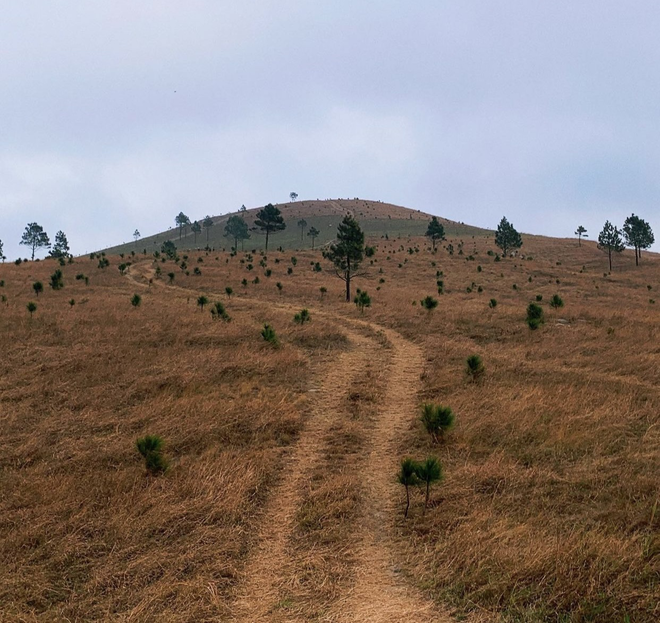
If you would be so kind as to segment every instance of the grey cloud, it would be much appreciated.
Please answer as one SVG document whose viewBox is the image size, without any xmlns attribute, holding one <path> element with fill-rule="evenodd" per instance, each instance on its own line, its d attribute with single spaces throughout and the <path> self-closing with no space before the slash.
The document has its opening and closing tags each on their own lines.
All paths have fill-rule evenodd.
<svg viewBox="0 0 660 623">
<path fill-rule="evenodd" d="M 548 1 L 441 2 L 254 0 L 240 3 L 205 0 L 84 3 L 65 0 L 51 4 L 29 0 L 4 7 L 0 31 L 0 216 L 0 237 L 10 258 L 19 254 L 18 240 L 27 221 L 39 220 L 51 234 L 64 228 L 77 253 L 128 239 L 136 227 L 145 233 L 168 227 L 180 208 L 196 217 L 284 199 L 293 188 L 302 197 L 357 196 L 381 199 L 484 226 L 494 226 L 503 213 L 524 231 L 569 236 L 579 221 L 595 232 L 606 218 L 619 223 L 633 210 L 660 227 L 660 190 L 654 176 L 660 165 L 659 5 L 649 0 L 560 3 Z"/>
</svg>

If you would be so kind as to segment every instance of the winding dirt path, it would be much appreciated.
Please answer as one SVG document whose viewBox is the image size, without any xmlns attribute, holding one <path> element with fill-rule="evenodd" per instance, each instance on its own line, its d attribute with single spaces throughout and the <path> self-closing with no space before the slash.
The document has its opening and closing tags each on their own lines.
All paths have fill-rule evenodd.
<svg viewBox="0 0 660 623">
<path fill-rule="evenodd" d="M 416 414 L 420 372 L 423 368 L 422 349 L 395 331 L 364 320 L 342 318 L 342 326 L 352 345 L 335 360 L 322 363 L 316 376 L 320 380 L 310 416 L 282 471 L 282 480 L 273 493 L 264 514 L 264 521 L 254 550 L 245 568 L 244 582 L 232 607 L 231 621 L 237 623 L 257 623 L 261 621 L 304 621 L 298 615 L 277 608 L 281 595 L 279 590 L 293 571 L 287 546 L 293 537 L 294 525 L 306 479 L 323 454 L 325 434 L 335 419 L 352 384 L 369 359 L 376 357 L 385 364 L 386 394 L 377 406 L 368 440 L 361 516 L 355 536 L 355 564 L 352 586 L 320 621 L 331 623 L 447 623 L 451 620 L 448 614 L 439 611 L 435 604 L 398 574 L 392 538 L 394 517 L 401 512 L 400 493 L 396 479 L 399 463 L 397 443 Z M 311 310 L 313 314 L 337 321 L 337 316 L 321 310 Z M 293 309 L 293 305 L 268 302 L 269 307 Z M 241 299 L 251 305 L 266 304 L 256 299 Z M 147 279 L 150 272 L 138 272 L 140 278 Z M 140 283 L 129 271 L 128 278 Z M 188 291 L 177 286 L 167 286 L 177 290 Z M 373 337 L 379 332 L 386 340 Z"/>
<path fill-rule="evenodd" d="M 284 479 L 274 492 L 265 514 L 266 520 L 258 538 L 259 544 L 245 570 L 246 581 L 235 603 L 233 620 L 248 622 L 292 620 L 289 614 L 274 611 L 281 598 L 279 588 L 287 579 L 282 575 L 286 570 L 289 557 L 286 550 L 293 534 L 296 513 L 301 504 L 305 484 L 314 466 L 320 461 L 324 447 L 324 439 L 351 385 L 355 371 L 366 365 L 369 342 L 359 335 L 350 334 L 351 348 L 340 355 L 338 359 L 328 363 L 322 369 L 323 380 L 314 403 L 311 415 L 283 471 Z"/>
<path fill-rule="evenodd" d="M 423 368 L 422 350 L 395 331 L 372 325 L 383 332 L 391 345 L 392 353 L 387 375 L 387 391 L 374 423 L 373 433 L 368 443 L 369 451 L 365 483 L 365 504 L 361 533 L 355 536 L 359 543 L 355 556 L 359 563 L 355 571 L 355 585 L 346 598 L 337 602 L 335 620 L 339 622 L 410 623 L 449 622 L 449 615 L 438 612 L 436 606 L 419 591 L 405 582 L 397 573 L 391 540 L 392 518 L 401 511 L 400 492 L 395 479 L 399 464 L 397 441 L 404 433 L 417 408 L 416 399 L 420 372 Z"/>
</svg>

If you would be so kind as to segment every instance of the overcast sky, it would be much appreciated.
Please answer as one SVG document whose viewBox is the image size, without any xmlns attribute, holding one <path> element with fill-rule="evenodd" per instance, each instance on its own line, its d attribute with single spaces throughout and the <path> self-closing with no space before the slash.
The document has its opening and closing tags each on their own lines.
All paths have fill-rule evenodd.
<svg viewBox="0 0 660 623">
<path fill-rule="evenodd" d="M 632 211 L 650 221 L 660 239 L 660 4 L 655 0 L 468 0 L 366 1 L 240 0 L 117 0 L 98 2 L 79 0 L 24 0 L 3 2 L 0 27 L 0 237 L 10 260 L 29 251 L 17 245 L 27 222 L 38 221 L 52 237 L 62 228 L 76 254 L 128 240 L 136 228 L 145 235 L 167 228 L 181 209 L 193 219 L 286 200 L 292 190 L 301 198 L 355 197 L 379 199 L 481 226 L 494 227 L 504 214 L 520 231 L 568 237 L 582 223 L 594 239 L 606 218 L 619 225 Z"/>
</svg>

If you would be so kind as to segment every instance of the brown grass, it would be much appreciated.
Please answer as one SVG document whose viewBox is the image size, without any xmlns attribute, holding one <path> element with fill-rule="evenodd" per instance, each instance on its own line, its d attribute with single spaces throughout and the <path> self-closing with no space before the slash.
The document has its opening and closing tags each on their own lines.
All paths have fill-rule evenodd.
<svg viewBox="0 0 660 623">
<path fill-rule="evenodd" d="M 364 313 L 375 358 L 370 370 L 357 370 L 337 422 L 322 441 L 323 459 L 310 473 L 301 495 L 282 594 L 281 616 L 322 617 L 353 582 L 352 538 L 366 509 L 358 471 L 369 444 L 362 408 L 379 413 L 388 379 L 378 359 L 387 360 L 388 340 L 376 338 L 379 325 L 394 329 L 421 346 L 427 360 L 417 389 L 419 400 L 451 405 L 458 423 L 444 444 L 434 447 L 411 412 L 407 434 L 398 440 L 400 456 L 440 456 L 446 481 L 433 489 L 431 509 L 423 516 L 421 493 L 416 495 L 408 522 L 397 512 L 390 517 L 400 572 L 440 602 L 477 617 L 524 621 L 655 621 L 660 615 L 660 508 L 660 373 L 657 340 L 660 333 L 660 260 L 646 253 L 639 269 L 627 254 L 615 260 L 615 272 L 605 277 L 606 259 L 593 245 L 527 236 L 523 250 L 534 259 L 494 261 L 492 238 L 464 239 L 463 255 L 440 250 L 434 257 L 421 240 L 380 241 L 369 276 L 355 282 L 371 294 L 373 307 Z M 320 254 L 304 252 L 289 276 L 290 254 L 268 253 L 269 279 L 254 256 L 253 271 L 225 253 L 189 254 L 189 277 L 168 261 L 161 269 L 176 272 L 175 289 L 158 279 L 146 286 L 156 264 L 137 256 L 129 279 L 119 276 L 116 257 L 104 272 L 86 258 L 64 268 L 65 289 L 34 297 L 30 284 L 38 279 L 47 284 L 53 261 L 0 266 L 8 306 L 0 307 L 0 448 L 0 613 L 6 620 L 230 620 L 235 597 L 274 489 L 286 476 L 287 455 L 302 432 L 320 363 L 348 348 L 344 318 L 361 319 L 354 306 L 342 303 L 342 284 L 327 268 L 315 274 L 310 265 Z M 172 467 L 164 477 L 147 477 L 134 446 L 135 438 L 146 433 L 163 435 Z M 226 303 L 232 322 L 214 322 L 194 304 L 199 293 Z M 534 333 L 524 324 L 525 306 L 541 293 L 547 323 Z M 464 372 L 465 358 L 473 352 L 482 356 L 487 370 L 481 382 L 470 383 Z M 273 322 L 283 346 L 273 350 L 258 335 L 263 322 Z M 293 310 L 310 307 L 313 323 L 301 328 L 292 323 Z M 432 313 L 420 309 L 419 300 L 430 293 L 441 301 Z M 567 306 L 555 311 L 546 304 L 554 292 L 562 296 Z M 445 295 L 435 295 L 437 270 L 444 272 Z M 29 299 L 39 304 L 32 321 L 24 307 Z M 140 308 L 129 305 L 134 291 L 144 297 Z M 73 278 L 78 271 L 90 275 L 90 286 Z M 229 301 L 223 290 L 228 284 L 236 291 Z M 240 285 L 258 275 L 260 284 Z M 321 302 L 319 286 L 329 288 Z"/>
</svg>

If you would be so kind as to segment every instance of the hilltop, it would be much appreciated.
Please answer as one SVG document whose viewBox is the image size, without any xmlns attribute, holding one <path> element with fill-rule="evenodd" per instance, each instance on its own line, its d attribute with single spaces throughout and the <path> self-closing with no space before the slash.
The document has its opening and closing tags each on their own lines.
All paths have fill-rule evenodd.
<svg viewBox="0 0 660 623">
<path fill-rule="evenodd" d="M 311 241 L 296 224 L 303 218 L 307 223 L 307 228 L 314 227 L 321 233 L 315 243 L 319 247 L 335 238 L 337 225 L 345 215 L 350 214 L 356 218 L 367 236 L 372 238 L 422 236 L 432 215 L 421 211 L 378 201 L 358 199 L 329 199 L 325 200 L 303 200 L 275 205 L 283 215 L 287 227 L 284 231 L 272 235 L 271 248 L 297 249 L 311 247 Z M 240 214 L 251 228 L 262 206 L 212 217 L 213 225 L 208 231 L 208 243 L 206 230 L 195 236 L 189 227 L 181 233 L 176 227 L 134 241 L 104 249 L 107 254 L 129 253 L 133 250 L 146 250 L 150 252 L 160 247 L 165 240 L 172 240 L 180 249 L 201 249 L 207 246 L 216 249 L 229 249 L 232 243 L 224 234 L 224 228 L 228 218 L 234 214 Z M 489 231 L 438 217 L 444 226 L 448 236 L 486 235 Z M 250 240 L 245 242 L 245 249 L 263 249 L 265 236 L 253 231 Z M 190 216 L 191 221 L 197 220 L 201 223 L 205 215 Z"/>
</svg>

